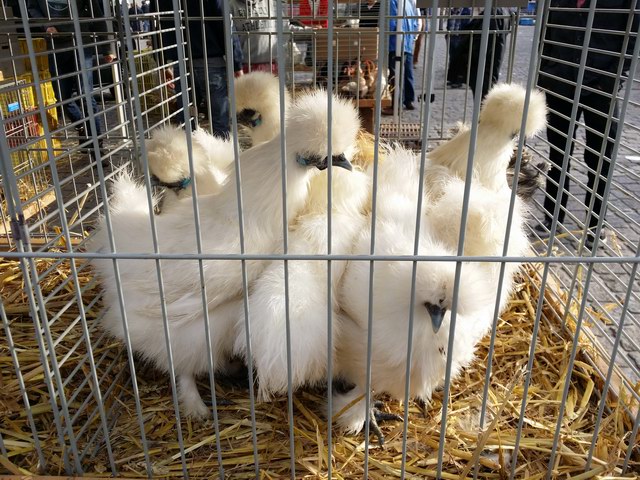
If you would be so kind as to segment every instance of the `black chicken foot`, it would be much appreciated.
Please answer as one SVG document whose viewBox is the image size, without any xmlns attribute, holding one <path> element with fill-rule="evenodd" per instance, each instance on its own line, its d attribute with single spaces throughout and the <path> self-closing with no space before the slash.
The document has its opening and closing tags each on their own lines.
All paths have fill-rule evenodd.
<svg viewBox="0 0 640 480">
<path fill-rule="evenodd" d="M 225 406 L 231 406 L 236 404 L 232 401 L 221 397 L 216 397 L 216 404 L 218 407 Z M 205 404 L 208 407 L 212 408 L 213 406 L 213 398 L 209 399 L 203 400 Z"/>
<path fill-rule="evenodd" d="M 427 418 L 427 405 L 423 398 L 417 397 L 414 400 L 414 401 L 416 405 L 421 411 L 424 418 Z"/>
<path fill-rule="evenodd" d="M 384 436 L 379 426 L 379 422 L 390 421 L 403 421 L 402 417 L 396 414 L 386 412 L 380 409 L 384 408 L 384 403 L 380 401 L 374 402 L 370 412 L 369 425 L 370 432 L 373 432 L 377 438 L 380 446 L 384 446 Z"/>
</svg>

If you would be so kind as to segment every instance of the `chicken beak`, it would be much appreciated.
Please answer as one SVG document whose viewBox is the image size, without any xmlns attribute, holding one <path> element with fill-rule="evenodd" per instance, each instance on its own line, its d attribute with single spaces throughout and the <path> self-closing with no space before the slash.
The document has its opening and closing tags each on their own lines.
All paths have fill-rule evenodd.
<svg viewBox="0 0 640 480">
<path fill-rule="evenodd" d="M 434 334 L 438 332 L 443 322 L 446 310 L 447 309 L 442 307 L 428 303 L 424 305 L 426 306 L 431 318 L 432 327 Z"/>
<path fill-rule="evenodd" d="M 296 159 L 297 163 L 303 166 L 315 166 L 319 170 L 324 170 L 328 168 L 328 157 L 324 157 L 320 162 L 319 158 L 312 157 L 308 157 L 297 154 Z M 331 162 L 334 167 L 340 167 L 352 171 L 353 167 L 349 161 L 344 154 L 331 156 L 332 160 Z"/>
<path fill-rule="evenodd" d="M 343 154 L 332 156 L 332 165 L 335 167 L 339 167 L 344 168 L 350 171 L 354 170 L 352 165 L 343 153 Z"/>
</svg>

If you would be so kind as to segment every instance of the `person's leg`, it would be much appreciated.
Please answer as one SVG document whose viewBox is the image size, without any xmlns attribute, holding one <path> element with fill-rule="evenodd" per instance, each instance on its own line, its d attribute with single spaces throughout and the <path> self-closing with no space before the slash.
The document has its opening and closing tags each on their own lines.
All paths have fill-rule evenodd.
<svg viewBox="0 0 640 480">
<path fill-rule="evenodd" d="M 62 97 L 61 97 L 59 81 L 58 80 L 59 75 L 57 66 L 58 64 L 57 55 L 51 52 L 48 56 L 49 68 L 49 72 L 51 77 L 51 81 L 54 92 L 55 97 L 58 102 L 60 102 Z M 58 118 L 62 119 L 64 113 L 62 107 L 58 107 Z"/>
<path fill-rule="evenodd" d="M 63 111 L 73 123 L 83 120 L 85 116 L 80 105 L 77 100 L 67 101 L 72 98 L 74 89 L 79 92 L 79 75 L 80 65 L 78 65 L 76 55 L 74 51 L 66 51 L 55 54 L 56 60 L 59 90 L 59 99 L 63 104 Z M 83 126 L 80 123 L 76 128 Z"/>
<path fill-rule="evenodd" d="M 550 144 L 550 150 L 549 157 L 551 165 L 546 182 L 546 195 L 544 200 L 545 224 L 550 225 L 558 195 L 558 188 L 562 171 L 563 159 L 568 136 L 572 138 L 569 147 L 569 155 L 573 155 L 575 132 L 575 125 L 573 132 L 569 132 L 570 121 L 566 118 L 571 116 L 572 103 L 548 93 L 546 98 L 549 109 L 547 132 L 547 138 Z M 563 190 L 561 196 L 561 207 L 558 214 L 558 222 L 563 223 L 568 198 L 569 184 L 570 158 L 567 162 L 567 174 L 561 187 Z M 577 113 L 579 119 L 580 111 Z"/>
<path fill-rule="evenodd" d="M 198 111 L 204 111 L 207 117 L 209 114 L 208 110 L 211 106 L 212 114 L 215 117 L 214 106 L 208 104 L 206 99 L 209 98 L 207 94 L 207 80 L 211 83 L 211 78 L 207 76 L 207 66 L 210 70 L 211 68 L 208 61 L 204 59 L 195 59 L 192 61 L 193 77 L 195 91 L 189 101 L 198 107 Z M 187 106 L 184 110 L 184 115 L 191 119 L 191 127 L 194 131 L 197 127 L 196 120 L 191 114 L 191 108 Z"/>
<path fill-rule="evenodd" d="M 211 121 L 212 133 L 217 136 L 224 137 L 228 136 L 229 132 L 229 101 L 227 85 L 226 71 L 226 67 L 221 67 L 209 66 L 209 90 L 212 115 Z"/>
<path fill-rule="evenodd" d="M 84 52 L 83 61 L 84 67 L 88 80 L 89 89 L 88 98 L 83 98 L 86 107 L 88 99 L 95 117 L 96 129 L 97 136 L 100 136 L 103 132 L 102 119 L 99 115 L 99 108 L 96 99 L 92 93 L 93 91 L 93 72 L 94 62 L 92 52 Z M 90 124 L 88 120 L 88 113 L 87 115 L 87 120 L 86 124 L 87 132 L 91 133 Z M 84 93 L 84 88 L 85 86 L 84 81 L 81 77 L 81 89 Z M 89 108 L 84 108 L 87 113 Z"/>
<path fill-rule="evenodd" d="M 413 103 L 415 100 L 415 94 L 413 64 L 413 54 L 405 52 L 403 56 L 404 60 L 404 90 L 403 94 L 404 98 L 403 104 L 404 102 L 405 107 L 409 108 L 413 107 Z"/>
<path fill-rule="evenodd" d="M 613 99 L 607 95 L 591 94 L 583 96 L 582 103 L 602 113 L 592 112 L 585 108 L 584 112 L 586 129 L 586 145 L 584 159 L 588 169 L 588 177 L 587 190 L 585 196 L 585 205 L 588 210 L 594 190 L 597 194 L 593 200 L 593 209 L 588 221 L 589 228 L 594 232 L 597 225 L 599 216 L 602 212 L 602 199 L 609 177 L 611 156 L 613 151 L 614 141 L 617 134 L 618 124 L 615 119 L 618 115 L 617 99 Z M 612 101 L 615 102 L 612 119 L 607 133 L 608 116 Z M 607 137 L 604 153 L 602 147 Z"/>
<path fill-rule="evenodd" d="M 419 34 L 416 36 L 416 40 L 414 45 L 413 60 L 413 65 L 417 65 L 420 59 L 420 55 L 422 47 L 422 43 L 424 42 L 424 36 L 423 34 Z"/>
<path fill-rule="evenodd" d="M 393 93 L 395 88 L 395 66 L 396 64 L 395 59 L 396 57 L 395 52 L 389 52 L 388 59 L 388 68 L 389 72 L 388 79 L 388 83 L 390 90 L 392 93 L 392 100 L 394 97 Z"/>
<path fill-rule="evenodd" d="M 395 98 L 395 90 L 396 86 L 395 79 L 395 69 L 396 63 L 395 59 L 396 57 L 395 52 L 389 52 L 388 57 L 388 70 L 389 74 L 387 80 L 392 103 L 390 107 L 383 108 L 381 114 L 384 115 L 393 115 L 394 106 Z M 399 97 L 399 100 L 402 104 L 402 97 Z"/>
<path fill-rule="evenodd" d="M 174 90 L 176 97 L 176 113 L 172 118 L 171 123 L 175 124 L 180 125 L 184 124 L 185 120 L 185 114 L 183 102 L 181 76 L 182 71 L 179 64 L 176 63 L 173 67 L 173 74 Z"/>
</svg>

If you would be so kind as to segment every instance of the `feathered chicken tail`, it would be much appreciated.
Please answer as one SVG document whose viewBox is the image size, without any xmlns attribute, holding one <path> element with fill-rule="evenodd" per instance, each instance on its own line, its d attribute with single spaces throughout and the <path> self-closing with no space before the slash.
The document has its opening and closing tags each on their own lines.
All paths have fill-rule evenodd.
<svg viewBox="0 0 640 480">
<path fill-rule="evenodd" d="M 148 198 L 146 189 L 144 185 L 134 178 L 133 170 L 123 170 L 114 180 L 111 186 L 112 195 L 109 202 L 109 209 L 112 214 L 121 214 L 126 212 L 130 212 L 137 215 L 149 215 Z M 157 198 L 153 196 L 153 205 L 157 204 Z"/>
<path fill-rule="evenodd" d="M 525 136 L 529 137 L 541 131 L 546 125 L 546 119 L 547 111 L 544 94 L 537 90 L 532 90 L 530 95 L 529 104 L 525 104 L 527 91 L 523 86 L 516 84 L 505 84 L 497 84 L 486 96 L 480 114 L 479 122 L 482 127 L 488 127 L 492 130 L 505 136 L 512 137 L 520 132 L 525 114 L 525 107 L 527 107 L 526 115 Z"/>
<path fill-rule="evenodd" d="M 113 233 L 118 249 L 122 251 L 122 246 L 126 243 L 132 243 L 139 242 L 142 246 L 146 234 L 148 236 L 150 214 L 146 187 L 135 179 L 131 170 L 123 170 L 114 180 L 111 186 L 111 194 L 108 203 L 110 222 L 103 216 L 99 218 L 94 234 L 87 244 L 87 251 L 98 251 L 106 248 L 110 250 L 109 230 Z M 153 206 L 157 203 L 158 199 L 153 197 Z"/>
<path fill-rule="evenodd" d="M 525 103 L 527 90 L 518 84 L 500 84 L 493 88 L 486 97 L 480 114 L 477 139 L 473 165 L 474 176 L 483 186 L 497 191 L 506 185 L 505 172 L 513 153 L 514 139 L 520 132 L 523 118 L 526 112 L 525 136 L 532 136 L 546 126 L 546 106 L 543 94 L 537 90 L 531 92 L 528 104 Z M 468 161 L 471 130 L 463 127 L 458 134 L 429 153 L 432 164 L 441 165 L 450 169 L 453 174 L 465 179 Z"/>
<path fill-rule="evenodd" d="M 193 159 L 197 160 L 196 173 L 199 173 L 199 167 L 204 166 L 221 173 L 218 174 L 224 175 L 223 173 L 235 159 L 234 154 L 233 141 L 227 138 L 224 139 L 210 134 L 205 130 L 199 129 L 193 132 L 193 139 L 202 149 L 206 153 L 207 159 Z"/>
</svg>

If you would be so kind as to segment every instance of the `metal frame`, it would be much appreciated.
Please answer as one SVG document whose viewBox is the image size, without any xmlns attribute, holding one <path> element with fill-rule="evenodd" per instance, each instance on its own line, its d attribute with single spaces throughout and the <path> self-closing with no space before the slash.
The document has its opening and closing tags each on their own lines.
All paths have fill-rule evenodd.
<svg viewBox="0 0 640 480">
<path fill-rule="evenodd" d="M 331 263 L 340 260 L 369 262 L 366 407 L 368 408 L 364 431 L 364 478 L 370 467 L 369 414 L 372 401 L 371 378 L 374 273 L 377 262 L 388 260 L 413 262 L 412 303 L 416 294 L 416 272 L 419 261 L 456 261 L 453 313 L 449 332 L 448 351 L 453 349 L 462 262 L 500 262 L 500 292 L 507 262 L 537 262 L 543 264 L 541 291 L 536 309 L 509 478 L 517 478 L 519 451 L 546 291 L 565 306 L 562 318 L 553 319 L 574 340 L 548 465 L 550 478 L 558 454 L 563 414 L 581 334 L 593 340 L 601 355 L 610 357 L 610 363 L 601 371 L 603 383 L 597 417 L 584 470 L 590 472 L 614 376 L 639 403 L 640 396 L 632 386 L 640 377 L 638 340 L 626 330 L 640 331 L 637 290 L 640 243 L 640 192 L 631 185 L 639 176 L 626 157 L 637 156 L 640 162 L 640 144 L 630 136 L 640 131 L 639 67 L 640 41 L 635 42 L 629 77 L 620 95 L 619 127 L 614 141 L 610 175 L 602 200 L 610 216 L 617 219 L 605 223 L 614 236 L 614 248 L 608 245 L 597 249 L 600 231 L 606 226 L 600 217 L 593 252 L 585 251 L 586 232 L 571 233 L 575 224 L 582 229 L 580 216 L 569 210 L 565 224 L 558 222 L 560 205 L 556 202 L 550 237 L 544 248 L 531 256 L 511 257 L 507 255 L 517 188 L 517 177 L 525 146 L 535 157 L 545 158 L 550 146 L 543 131 L 533 142 L 518 141 L 508 227 L 502 257 L 464 257 L 465 230 L 478 131 L 481 96 L 468 103 L 468 90 L 452 92 L 438 82 L 439 59 L 445 58 L 445 72 L 449 53 L 437 54 L 448 46 L 446 32 L 439 30 L 439 22 L 452 17 L 449 8 L 457 3 L 436 0 L 427 3 L 434 15 L 425 16 L 424 56 L 416 86 L 425 99 L 433 93 L 439 96 L 435 105 L 424 101 L 416 115 L 398 110 L 400 90 L 396 91 L 396 112 L 393 118 L 383 119 L 383 98 L 378 94 L 373 99 L 374 166 L 371 215 L 375 220 L 377 209 L 379 145 L 384 125 L 417 120 L 420 125 L 420 171 L 423 177 L 427 163 L 429 146 L 448 137 L 447 131 L 458 120 L 470 120 L 472 130 L 458 250 L 451 258 L 419 255 L 420 222 L 417 220 L 413 254 L 401 258 L 376 254 L 375 221 L 372 222 L 369 255 L 334 255 L 330 241 L 325 255 L 298 255 L 289 253 L 285 137 L 281 137 L 283 254 L 246 254 L 245 247 L 240 134 L 234 102 L 230 103 L 241 254 L 211 254 L 203 251 L 196 183 L 192 184 L 197 254 L 167 253 L 159 249 L 155 217 L 149 216 L 154 252 L 145 254 L 118 253 L 110 231 L 110 252 L 86 253 L 76 240 L 84 235 L 87 226 L 101 214 L 110 228 L 108 181 L 139 159 L 150 211 L 155 207 L 145 140 L 153 129 L 176 114 L 168 113 L 178 94 L 171 95 L 163 72 L 164 52 L 173 45 L 162 45 L 161 39 L 150 50 L 133 54 L 135 41 L 142 36 L 130 30 L 132 17 L 126 8 L 106 8 L 110 40 L 119 44 L 119 60 L 112 68 L 116 98 L 107 100 L 101 95 L 98 115 L 89 108 L 90 145 L 97 153 L 93 162 L 80 158 L 69 128 L 75 125 L 62 122 L 61 128 L 47 125 L 47 105 L 41 88 L 34 88 L 37 112 L 42 120 L 48 161 L 23 173 L 11 163 L 11 153 L 34 145 L 34 138 L 19 147 L 10 147 L 6 136 L 0 136 L 0 175 L 3 195 L 2 223 L 11 224 L 4 259 L 19 262 L 60 449 L 67 475 L 85 473 L 83 461 L 105 445 L 111 474 L 117 476 L 120 471 L 111 434 L 119 415 L 107 402 L 116 394 L 116 385 L 105 385 L 117 362 L 99 351 L 107 340 L 87 312 L 96 308 L 99 298 L 87 298 L 79 278 L 88 260 L 111 259 L 115 273 L 126 340 L 118 358 L 127 362 L 147 476 L 154 476 L 154 460 L 145 434 L 145 413 L 141 405 L 134 353 L 127 329 L 129 329 L 118 265 L 131 259 L 144 258 L 155 263 L 169 367 L 177 439 L 184 478 L 189 476 L 189 455 L 179 405 L 165 300 L 162 262 L 198 261 L 211 393 L 217 469 L 220 477 L 225 477 L 210 331 L 215 328 L 207 314 L 208 294 L 203 262 L 218 259 L 242 262 L 243 295 L 248 360 L 251 365 L 251 313 L 246 262 L 251 260 L 281 261 L 285 276 L 290 474 L 296 477 L 289 305 L 289 265 L 299 259 L 326 262 L 328 271 L 328 351 L 332 352 Z M 267 33 L 276 38 L 274 59 L 281 73 L 279 85 L 281 99 L 286 87 L 296 89 L 301 76 L 314 83 L 318 73 L 315 62 L 310 71 L 287 58 L 286 48 L 309 33 L 289 29 L 294 0 L 278 1 L 272 15 L 277 31 Z M 191 176 L 194 177 L 192 127 L 201 128 L 187 27 L 180 28 L 188 13 L 180 0 L 172 0 L 171 16 L 176 28 L 178 64 L 186 74 L 177 79 L 187 115 L 195 114 L 185 125 Z M 38 461 L 38 472 L 48 472 L 48 455 L 40 444 L 38 430 L 12 335 L 15 330 L 3 299 L 0 302 L 4 339 L 0 348 L 7 348 L 14 366 Z M 536 85 L 541 56 L 538 39 L 543 38 L 546 16 L 550 10 L 545 0 L 538 1 L 525 85 L 530 90 Z M 569 128 L 582 125 L 577 117 L 597 3 L 590 6 Z M 452 357 L 448 356 L 441 415 L 436 477 L 443 476 Z M 382 85 L 389 34 L 387 30 L 389 0 L 380 0 L 377 85 Z M 484 0 L 478 71 L 494 61 L 490 43 L 491 8 L 500 5 Z M 479 428 L 484 430 L 500 302 L 495 302 Z M 505 69 L 507 79 L 520 75 L 515 69 L 521 12 L 513 14 Z M 25 0 L 19 2 L 28 54 L 14 56 L 13 62 L 29 59 L 34 66 L 38 52 L 34 51 L 35 23 L 28 18 Z M 255 478 L 260 477 L 253 370 L 249 368 L 251 438 Z M 409 430 L 409 382 L 405 385 L 400 478 L 405 478 Z M 40 173 L 49 175 L 52 182 L 43 190 L 30 193 L 26 199 L 20 188 L 20 181 Z M 70 265 L 71 277 L 47 294 L 42 283 L 60 264 Z M 578 175 L 568 170 L 569 161 L 579 166 L 580 160 L 569 153 L 571 137 L 566 137 L 561 185 L 567 176 L 584 191 L 586 187 Z M 86 47 L 97 49 L 99 43 L 84 44 L 78 7 L 71 1 L 72 26 L 78 52 Z M 338 8 L 344 1 L 329 0 L 326 32 L 331 39 L 340 20 L 354 18 L 340 15 Z M 50 192 L 56 200 L 35 219 L 25 218 L 26 206 Z M 333 48 L 327 50 L 327 90 L 333 90 L 339 75 Z M 73 288 L 74 299 L 51 314 L 49 306 L 59 289 Z M 234 98 L 232 42 L 225 43 L 229 98 Z M 97 122 L 99 117 L 107 119 L 104 137 L 111 151 L 103 158 L 98 143 Z M 74 306 L 79 313 L 57 338 L 52 328 L 64 321 L 62 313 Z M 79 95 L 88 105 L 92 90 L 86 70 L 79 68 L 79 81 L 83 82 Z M 408 320 L 406 376 L 409 377 L 412 353 L 413 311 Z M 332 412 L 333 362 L 328 363 L 327 410 L 331 420 Z M 620 467 L 623 473 L 632 471 L 632 456 L 638 454 L 632 440 Z M 231 39 L 233 28 L 228 2 L 223 2 L 225 36 Z M 66 363 L 73 352 L 86 351 L 82 363 L 70 369 Z M 633 426 L 629 438 L 636 438 L 640 426 L 640 414 L 628 411 Z M 332 421 L 326 423 L 326 445 L 330 453 L 335 443 Z M 59 349 L 71 332 L 80 332 L 69 353 Z M 640 14 L 639 7 L 631 11 L 624 44 L 640 33 L 632 30 L 631 14 Z M 607 330 L 594 312 L 599 312 L 618 328 L 614 334 Z M 75 392 L 67 392 L 72 379 L 87 374 Z M 148 71 L 138 71 L 145 58 L 158 62 Z M 62 137 L 64 146 L 62 153 L 54 149 L 53 137 Z M 7 456 L 6 435 L 0 435 L 0 455 Z M 33 70 L 34 86 L 39 87 L 47 80 Z M 461 118 L 445 114 L 456 101 Z M 559 297 L 551 284 L 564 286 L 566 300 Z M 54 263 L 43 273 L 37 261 L 49 260 Z M 327 238 L 332 239 L 332 213 L 328 213 Z M 328 212 L 332 212 L 332 188 L 328 182 Z M 611 302 L 621 309 L 614 315 L 605 308 Z M 542 212 L 541 195 L 536 196 L 536 215 Z M 419 200 L 415 219 L 420 220 L 424 207 Z M 608 112 L 607 132 L 612 124 L 613 104 Z M 526 100 L 522 130 L 526 125 L 529 93 Z M 615 73 L 618 85 L 621 82 L 622 63 Z M 475 91 L 481 91 L 482 77 L 475 79 Z M 118 381 L 127 384 L 126 373 L 117 373 Z M 331 479 L 333 466 L 328 461 L 326 475 Z M 575 141 L 579 149 L 587 147 L 580 137 Z M 150 94 L 157 94 L 157 104 L 151 106 Z M 600 167 L 604 161 L 604 144 L 600 153 Z M 590 205 L 579 205 L 592 212 L 594 197 Z M 160 14 L 148 14 L 156 23 Z M 329 126 L 333 118 L 329 99 Z M 0 32 L 11 40 L 16 34 Z M 206 110 L 210 119 L 213 113 L 208 103 Z M 479 478 L 479 463 L 472 474 Z M 208 20 L 203 14 L 195 19 L 204 22 Z M 66 102 L 56 102 L 53 107 L 63 107 Z"/>
</svg>

